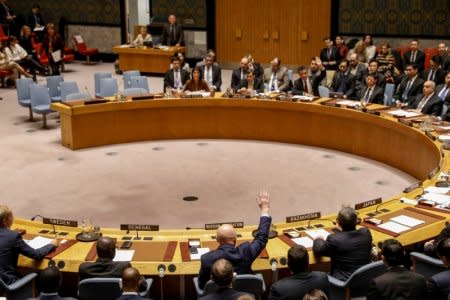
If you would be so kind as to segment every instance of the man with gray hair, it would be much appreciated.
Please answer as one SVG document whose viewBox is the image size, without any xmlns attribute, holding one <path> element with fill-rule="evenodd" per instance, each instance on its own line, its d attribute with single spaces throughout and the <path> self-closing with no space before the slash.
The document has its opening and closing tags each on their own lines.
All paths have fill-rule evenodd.
<svg viewBox="0 0 450 300">
<path fill-rule="evenodd" d="M 38 249 L 34 249 L 27 244 L 22 238 L 21 234 L 11 229 L 14 219 L 12 212 L 8 206 L 0 205 L 0 278 L 7 284 L 13 283 L 21 277 L 17 270 L 17 266 L 19 254 L 38 260 L 42 259 L 59 245 L 59 240 L 54 240 L 50 243 Z"/>
<path fill-rule="evenodd" d="M 442 115 L 441 114 L 444 102 L 442 100 L 435 92 L 435 82 L 431 80 L 427 80 L 424 84 L 422 90 L 422 94 L 417 95 L 415 99 L 408 104 L 408 107 L 414 109 L 424 114 L 438 116 Z"/>
</svg>

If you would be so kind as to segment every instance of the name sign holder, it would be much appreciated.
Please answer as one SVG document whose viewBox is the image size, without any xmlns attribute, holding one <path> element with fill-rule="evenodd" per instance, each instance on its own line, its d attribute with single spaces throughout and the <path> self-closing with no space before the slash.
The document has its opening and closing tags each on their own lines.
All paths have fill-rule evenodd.
<svg viewBox="0 0 450 300">
<path fill-rule="evenodd" d="M 290 216 L 286 217 L 286 223 L 300 222 L 301 221 L 309 220 L 321 218 L 321 212 L 312 212 L 314 213 L 309 213 L 300 215 Z"/>
<path fill-rule="evenodd" d="M 137 224 L 121 224 L 120 226 L 120 230 L 127 231 L 128 234 L 131 231 L 136 231 L 136 236 L 132 239 L 136 240 L 140 240 L 141 238 L 139 235 L 139 231 L 159 231 L 159 225 L 138 224 Z M 145 237 L 142 239 L 147 240 L 152 240 L 152 237 Z M 128 238 L 124 237 L 123 240 L 128 240 L 131 238 Z"/>
<path fill-rule="evenodd" d="M 43 224 L 45 224 L 52 225 L 53 231 L 51 232 L 47 230 L 42 230 L 38 233 L 43 234 L 48 234 L 46 233 L 55 234 L 56 236 L 57 233 L 55 227 L 56 226 L 76 227 L 78 227 L 78 222 L 73 220 L 60 219 L 56 218 L 51 218 L 43 217 Z M 61 235 L 66 235 L 69 233 L 65 232 L 60 232 L 57 234 Z"/>
<path fill-rule="evenodd" d="M 237 222 L 229 222 L 215 223 L 205 224 L 204 229 L 207 230 L 214 230 L 218 229 L 221 225 L 225 224 L 229 224 L 233 226 L 233 228 L 242 228 L 244 227 L 244 223 L 243 221 L 239 221 Z"/>
<path fill-rule="evenodd" d="M 355 210 L 358 210 L 373 206 L 378 205 L 381 203 L 382 203 L 382 198 L 380 197 L 378 198 L 377 198 L 363 202 L 355 204 Z"/>
</svg>

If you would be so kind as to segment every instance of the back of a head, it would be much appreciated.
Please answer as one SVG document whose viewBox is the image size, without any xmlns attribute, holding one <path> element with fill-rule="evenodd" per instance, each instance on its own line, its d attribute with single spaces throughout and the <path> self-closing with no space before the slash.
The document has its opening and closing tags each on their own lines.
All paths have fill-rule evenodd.
<svg viewBox="0 0 450 300">
<path fill-rule="evenodd" d="M 234 245 L 236 242 L 237 235 L 235 230 L 233 226 L 230 224 L 222 224 L 217 230 L 216 239 L 219 244 L 230 244 Z"/>
<path fill-rule="evenodd" d="M 139 289 L 139 285 L 140 275 L 139 271 L 135 268 L 133 267 L 129 267 L 124 270 L 122 274 L 122 288 L 124 291 L 133 292 L 137 292 Z"/>
<path fill-rule="evenodd" d="M 308 267 L 309 263 L 309 257 L 307 249 L 303 246 L 299 245 L 293 245 L 288 251 L 288 266 L 292 273 L 295 274 L 306 271 Z"/>
<path fill-rule="evenodd" d="M 211 272 L 211 279 L 221 288 L 225 288 L 230 286 L 233 280 L 233 267 L 231 263 L 227 260 L 225 259 L 219 259 L 212 265 Z"/>
<path fill-rule="evenodd" d="M 3 227 L 8 227 L 5 225 L 7 225 L 5 221 L 10 215 L 12 213 L 9 207 L 4 205 L 0 205 L 0 228 Z"/>
<path fill-rule="evenodd" d="M 110 237 L 101 237 L 97 242 L 96 246 L 97 252 L 99 258 L 106 258 L 113 259 L 115 254 L 115 240 Z"/>
<path fill-rule="evenodd" d="M 343 207 L 339 212 L 337 217 L 337 221 L 343 231 L 350 231 L 355 230 L 357 222 L 357 216 L 356 212 L 353 208 L 349 207 Z"/>
<path fill-rule="evenodd" d="M 248 294 L 244 294 L 246 295 L 242 295 L 237 298 L 237 300 L 255 300 L 255 299 L 252 295 Z"/>
<path fill-rule="evenodd" d="M 39 275 L 39 284 L 42 292 L 45 293 L 54 293 L 58 291 L 61 281 L 61 274 L 58 268 L 54 267 L 49 267 L 41 271 Z"/>
<path fill-rule="evenodd" d="M 404 261 L 404 257 L 405 253 L 402 244 L 398 241 L 394 239 L 389 239 L 384 241 L 381 248 L 382 248 L 382 255 L 385 261 L 389 267 L 402 265 Z"/>
<path fill-rule="evenodd" d="M 437 252 L 440 257 L 444 257 L 448 260 L 450 261 L 450 238 L 445 238 L 438 243 L 437 248 Z"/>
<path fill-rule="evenodd" d="M 303 300 L 328 300 L 328 298 L 324 292 L 322 290 L 318 289 L 313 289 L 304 295 Z"/>
</svg>

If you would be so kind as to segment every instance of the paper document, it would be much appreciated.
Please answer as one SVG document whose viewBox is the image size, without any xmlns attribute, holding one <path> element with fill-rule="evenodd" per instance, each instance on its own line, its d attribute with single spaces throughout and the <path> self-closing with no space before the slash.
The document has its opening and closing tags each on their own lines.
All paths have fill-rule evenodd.
<svg viewBox="0 0 450 300">
<path fill-rule="evenodd" d="M 421 199 L 430 200 L 435 202 L 438 204 L 443 204 L 449 202 L 450 202 L 450 196 L 441 194 L 430 193 L 426 193 L 421 196 Z"/>
<path fill-rule="evenodd" d="M 313 101 L 314 97 L 310 96 L 298 95 L 296 95 L 291 98 L 293 99 L 298 99 L 304 101 Z"/>
<path fill-rule="evenodd" d="M 52 241 L 52 239 L 47 238 L 39 236 L 37 237 L 36 237 L 31 240 L 25 241 L 30 247 L 34 249 L 38 249 L 51 243 Z"/>
<path fill-rule="evenodd" d="M 211 250 L 208 248 L 197 248 L 198 253 L 194 254 L 191 253 L 190 256 L 191 260 L 200 260 L 200 257 L 204 254 L 208 253 Z"/>
<path fill-rule="evenodd" d="M 402 225 L 398 223 L 389 221 L 389 222 L 384 223 L 377 226 L 377 227 L 382 228 L 389 231 L 396 233 L 400 233 L 406 231 L 410 229 L 409 227 Z"/>
<path fill-rule="evenodd" d="M 404 215 L 402 215 L 395 217 L 390 219 L 390 220 L 403 225 L 410 227 L 414 227 L 424 223 L 424 221 Z"/>
<path fill-rule="evenodd" d="M 128 262 L 132 260 L 135 253 L 135 250 L 126 250 L 116 249 L 115 257 L 114 257 L 113 261 L 117 262 L 122 261 L 128 261 Z"/>
<path fill-rule="evenodd" d="M 440 142 L 444 142 L 450 140 L 450 135 L 440 135 L 439 134 L 438 139 Z"/>
<path fill-rule="evenodd" d="M 58 62 L 61 61 L 62 57 L 61 56 L 61 50 L 58 50 L 51 53 L 51 54 L 54 62 Z"/>
<path fill-rule="evenodd" d="M 321 238 L 326 239 L 330 233 L 324 229 L 314 229 L 312 230 L 306 230 L 305 233 L 314 240 L 318 238 Z"/>
<path fill-rule="evenodd" d="M 352 107 L 360 105 L 360 102 L 359 101 L 344 100 L 340 101 L 339 101 L 335 103 L 340 105 Z"/>
<path fill-rule="evenodd" d="M 300 237 L 298 238 L 293 238 L 292 240 L 295 244 L 304 246 L 306 248 L 312 248 L 313 244 L 313 240 L 311 238 L 307 237 Z"/>
<path fill-rule="evenodd" d="M 399 109 L 398 110 L 394 110 L 387 112 L 390 114 L 394 116 L 401 117 L 413 117 L 422 115 L 421 113 L 413 111 L 407 111 Z"/>
<path fill-rule="evenodd" d="M 425 192 L 429 193 L 440 194 L 447 194 L 450 190 L 450 188 L 442 187 L 437 187 L 432 186 L 425 188 Z"/>
</svg>

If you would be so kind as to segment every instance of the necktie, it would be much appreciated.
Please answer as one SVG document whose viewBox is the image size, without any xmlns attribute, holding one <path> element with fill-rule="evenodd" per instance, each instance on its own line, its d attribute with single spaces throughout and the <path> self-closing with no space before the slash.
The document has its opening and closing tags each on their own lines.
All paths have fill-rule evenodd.
<svg viewBox="0 0 450 300">
<path fill-rule="evenodd" d="M 330 47 L 328 50 L 328 59 L 331 60 L 332 50 Z"/>
<path fill-rule="evenodd" d="M 444 86 L 438 96 L 439 96 L 440 99 L 445 100 L 445 98 L 447 94 L 448 90 L 448 87 L 446 86 Z"/>
<path fill-rule="evenodd" d="M 303 80 L 303 84 L 305 93 L 309 93 L 307 82 L 306 80 Z"/>
<path fill-rule="evenodd" d="M 434 70 L 431 69 L 429 73 L 428 80 L 430 80 L 434 81 Z"/>
<path fill-rule="evenodd" d="M 178 89 L 180 85 L 180 83 L 179 70 L 176 70 L 175 73 L 175 88 Z"/>
<path fill-rule="evenodd" d="M 169 44 L 172 45 L 175 38 L 173 37 L 175 36 L 174 31 L 174 25 L 170 25 L 170 29 L 169 40 L 170 38 Z"/>
<path fill-rule="evenodd" d="M 211 84 L 211 79 L 210 72 L 211 68 L 207 68 L 206 75 L 206 79 L 207 83 Z"/>
<path fill-rule="evenodd" d="M 368 88 L 365 95 L 364 100 L 365 98 L 366 103 L 369 103 L 371 88 Z"/>
<path fill-rule="evenodd" d="M 271 91 L 275 91 L 276 89 L 276 78 L 275 74 L 277 73 L 272 73 L 271 81 L 271 85 L 270 89 Z"/>
<path fill-rule="evenodd" d="M 345 93 L 345 76 L 341 74 L 340 77 L 340 82 L 339 87 L 337 91 L 338 92 Z"/>
<path fill-rule="evenodd" d="M 419 103 L 417 107 L 417 110 L 421 111 L 426 104 L 429 98 L 431 97 L 428 96 L 423 97 L 422 99 Z"/>
<path fill-rule="evenodd" d="M 403 100 L 407 100 L 409 91 L 411 87 L 412 83 L 412 82 L 413 81 L 409 80 L 403 94 L 402 93 L 402 98 Z"/>
<path fill-rule="evenodd" d="M 416 56 L 416 52 L 413 52 L 411 56 L 411 63 L 415 63 Z"/>
</svg>

